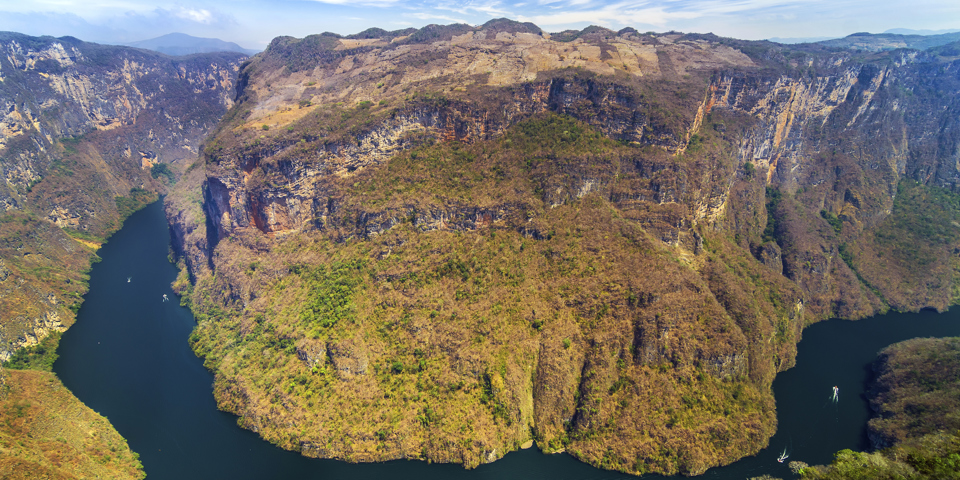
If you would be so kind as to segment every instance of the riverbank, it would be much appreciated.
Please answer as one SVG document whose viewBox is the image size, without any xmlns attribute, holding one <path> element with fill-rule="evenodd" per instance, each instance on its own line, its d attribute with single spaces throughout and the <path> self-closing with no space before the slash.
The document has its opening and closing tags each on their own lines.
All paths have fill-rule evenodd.
<svg viewBox="0 0 960 480">
<path fill-rule="evenodd" d="M 169 234 L 161 206 L 154 203 L 131 217 L 100 253 L 103 259 L 91 272 L 90 290 L 80 314 L 80 321 L 63 336 L 56 371 L 79 398 L 107 416 L 139 453 L 150 479 L 277 478 L 435 479 L 478 480 L 483 478 L 565 480 L 590 478 L 624 480 L 636 477 L 596 469 L 565 454 L 543 455 L 535 448 L 509 453 L 497 461 L 468 471 L 457 465 L 407 461 L 359 464 L 306 458 L 261 440 L 257 434 L 237 427 L 238 417 L 217 410 L 211 389 L 214 377 L 190 349 L 187 339 L 197 324 L 188 309 L 180 306 L 169 285 L 179 273 L 167 258 Z M 703 479 L 741 479 L 768 474 L 789 479 L 788 466 L 775 462 L 785 446 L 791 448 L 792 458 L 812 464 L 828 463 L 839 449 L 866 449 L 864 429 L 870 408 L 861 397 L 868 366 L 882 347 L 915 336 L 960 336 L 960 312 L 953 310 L 940 314 L 929 312 L 884 315 L 859 321 L 830 320 L 807 327 L 798 348 L 797 366 L 779 375 L 773 386 L 778 408 L 778 431 L 764 451 L 725 467 L 708 470 Z M 840 400 L 835 409 L 829 400 L 834 385 L 840 386 Z M 172 300 L 164 303 L 162 295 L 167 294 Z"/>
<path fill-rule="evenodd" d="M 130 449 L 125 439 L 112 427 L 107 419 L 83 404 L 52 373 L 38 371 L 0 370 L 0 478 L 8 479 L 111 478 L 120 480 L 145 478 L 138 455 Z"/>
</svg>

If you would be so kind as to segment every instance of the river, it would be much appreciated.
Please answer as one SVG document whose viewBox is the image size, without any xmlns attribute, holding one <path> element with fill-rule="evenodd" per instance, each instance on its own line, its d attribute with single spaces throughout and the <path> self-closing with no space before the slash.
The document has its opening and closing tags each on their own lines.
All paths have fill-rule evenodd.
<svg viewBox="0 0 960 480">
<path fill-rule="evenodd" d="M 596 469 L 565 455 L 544 455 L 535 449 L 514 452 L 493 463 L 468 471 L 457 465 L 428 464 L 420 461 L 397 461 L 369 464 L 353 464 L 330 460 L 309 459 L 269 444 L 253 433 L 239 428 L 233 415 L 218 411 L 212 393 L 213 376 L 189 348 L 187 339 L 195 323 L 190 311 L 180 306 L 170 286 L 177 272 L 167 259 L 170 236 L 160 201 L 134 214 L 99 252 L 103 260 L 91 270 L 90 287 L 75 324 L 62 337 L 54 371 L 81 401 L 108 418 L 140 456 L 149 479 L 419 479 L 628 479 L 636 477 Z M 946 313 L 888 314 L 856 322 L 833 320 L 819 323 L 804 330 L 796 367 L 779 375 L 774 383 L 780 425 L 767 450 L 729 466 L 708 470 L 703 479 L 738 479 L 765 474 L 791 478 L 786 466 L 775 459 L 786 448 L 793 459 L 812 464 L 829 463 L 837 449 L 867 449 L 865 426 L 870 411 L 862 394 L 875 354 L 886 345 L 914 337 L 960 336 L 960 315 L 956 310 Z M 839 387 L 839 402 L 830 401 L 834 385 Z"/>
</svg>

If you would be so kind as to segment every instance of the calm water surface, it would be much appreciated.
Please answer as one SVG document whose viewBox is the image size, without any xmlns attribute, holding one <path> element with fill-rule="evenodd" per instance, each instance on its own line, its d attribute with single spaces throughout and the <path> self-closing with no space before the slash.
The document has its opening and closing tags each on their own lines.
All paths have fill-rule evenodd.
<svg viewBox="0 0 960 480">
<path fill-rule="evenodd" d="M 467 471 L 456 465 L 433 465 L 417 461 L 397 461 L 373 464 L 352 464 L 329 460 L 308 459 L 272 446 L 251 432 L 238 428 L 235 416 L 218 411 L 212 395 L 213 376 L 192 353 L 186 341 L 196 322 L 188 310 L 181 307 L 170 286 L 177 272 L 167 259 L 170 236 L 159 201 L 132 216 L 99 252 L 103 260 L 92 268 L 89 292 L 73 327 L 63 335 L 55 370 L 65 384 L 85 403 L 108 418 L 140 456 L 149 479 L 465 479 L 627 479 L 635 477 L 598 470 L 564 455 L 544 455 L 533 449 L 511 453 L 497 462 Z M 870 411 L 861 394 L 877 351 L 894 342 L 921 336 L 960 336 L 960 315 L 954 311 L 946 313 L 891 314 L 857 322 L 833 320 L 808 327 L 799 346 L 798 366 L 779 375 L 774 384 L 780 425 L 768 448 L 756 456 L 706 472 L 705 479 L 739 479 L 766 474 L 790 478 L 788 468 L 774 459 L 786 448 L 792 459 L 814 464 L 828 463 L 837 449 L 867 449 L 864 427 Z M 840 390 L 840 402 L 829 401 L 835 384 Z"/>
</svg>

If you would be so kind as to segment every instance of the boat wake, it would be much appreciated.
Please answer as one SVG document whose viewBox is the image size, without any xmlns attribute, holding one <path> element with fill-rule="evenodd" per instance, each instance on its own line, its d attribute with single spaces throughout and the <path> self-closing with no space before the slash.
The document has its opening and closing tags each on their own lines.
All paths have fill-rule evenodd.
<svg viewBox="0 0 960 480">
<path fill-rule="evenodd" d="M 785 460 L 789 458 L 789 456 L 786 447 L 777 459 L 778 463 L 783 463 Z"/>
</svg>

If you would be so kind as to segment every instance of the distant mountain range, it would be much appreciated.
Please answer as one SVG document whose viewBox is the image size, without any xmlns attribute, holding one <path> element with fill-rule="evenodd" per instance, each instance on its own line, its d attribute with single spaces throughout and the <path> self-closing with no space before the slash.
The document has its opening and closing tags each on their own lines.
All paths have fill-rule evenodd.
<svg viewBox="0 0 960 480">
<path fill-rule="evenodd" d="M 913 35 L 937 35 L 951 33 L 960 32 L 960 29 L 953 29 L 931 30 L 918 30 L 902 28 L 896 28 L 887 30 L 882 33 L 890 34 Z"/>
<path fill-rule="evenodd" d="M 908 35 L 889 33 L 878 34 L 862 33 L 856 33 L 843 38 L 827 40 L 818 43 L 827 46 L 869 51 L 879 51 L 906 48 L 924 50 L 960 41 L 960 32 L 932 35 Z"/>
<path fill-rule="evenodd" d="M 250 55 L 257 54 L 259 50 L 246 49 L 233 42 L 228 42 L 214 38 L 202 38 L 180 33 L 171 33 L 159 37 L 126 44 L 128 46 L 160 52 L 172 56 L 177 56 L 224 51 L 231 52 L 238 52 Z"/>
<path fill-rule="evenodd" d="M 873 34 L 865 32 L 855 33 L 842 38 L 830 37 L 794 37 L 790 38 L 772 37 L 768 41 L 784 44 L 817 43 L 832 47 L 850 48 L 860 50 L 877 51 L 901 48 L 926 49 L 960 41 L 960 30 L 914 30 L 898 28 L 889 30 L 880 34 Z"/>
<path fill-rule="evenodd" d="M 773 42 L 783 44 L 815 43 L 817 42 L 834 39 L 838 37 L 772 37 L 767 40 Z"/>
</svg>

